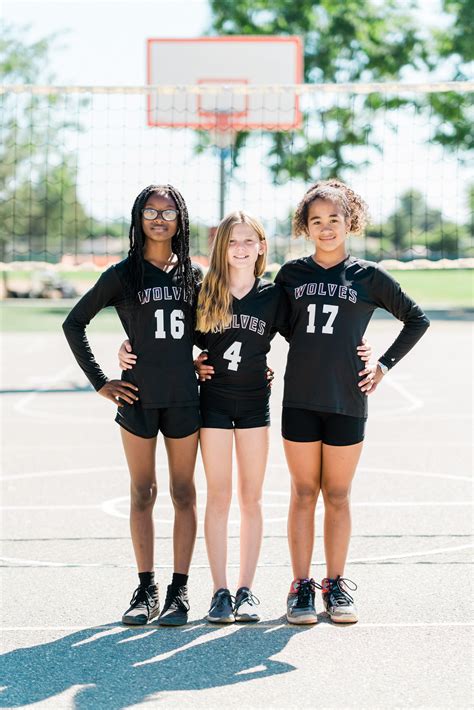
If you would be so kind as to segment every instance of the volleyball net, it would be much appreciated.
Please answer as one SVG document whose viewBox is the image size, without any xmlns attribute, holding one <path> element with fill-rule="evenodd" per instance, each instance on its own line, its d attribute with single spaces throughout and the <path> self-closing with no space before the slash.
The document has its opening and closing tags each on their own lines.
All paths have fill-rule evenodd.
<svg viewBox="0 0 474 710">
<path fill-rule="evenodd" d="M 73 87 L 5 86 L 1 90 L 0 262 L 39 261 L 71 266 L 89 263 L 107 265 L 127 254 L 130 209 L 137 194 L 149 183 L 173 183 L 183 194 L 189 207 L 193 255 L 207 257 L 211 236 L 222 214 L 239 208 L 260 217 L 267 231 L 270 263 L 278 264 L 308 251 L 304 239 L 292 240 L 291 217 L 305 190 L 316 180 L 338 176 L 360 193 L 369 205 L 371 221 L 364 235 L 350 238 L 350 252 L 368 259 L 428 260 L 435 262 L 474 256 L 474 179 L 469 170 L 474 82 L 417 85 L 389 84 L 262 86 L 213 85 L 141 87 Z M 298 115 L 297 126 L 281 129 L 290 106 Z M 155 126 L 157 111 L 166 110 L 166 126 Z M 261 120 L 242 122 L 250 110 Z M 193 117 L 197 104 L 202 121 L 198 127 Z"/>
</svg>

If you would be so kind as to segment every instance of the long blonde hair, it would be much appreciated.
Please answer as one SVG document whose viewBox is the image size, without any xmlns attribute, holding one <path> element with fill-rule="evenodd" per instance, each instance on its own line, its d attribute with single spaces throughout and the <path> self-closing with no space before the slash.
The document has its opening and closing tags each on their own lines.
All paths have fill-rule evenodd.
<svg viewBox="0 0 474 710">
<path fill-rule="evenodd" d="M 197 305 L 197 330 L 204 332 L 215 331 L 220 332 L 230 325 L 232 316 L 232 297 L 229 286 L 228 247 L 233 228 L 236 224 L 248 224 L 258 235 L 260 242 L 266 242 L 264 229 L 260 221 L 244 212 L 240 211 L 234 211 L 227 215 L 219 224 L 212 247 L 210 258 L 210 265 L 201 287 Z M 255 278 L 261 276 L 264 272 L 266 264 L 266 249 L 256 260 L 254 271 Z"/>
</svg>

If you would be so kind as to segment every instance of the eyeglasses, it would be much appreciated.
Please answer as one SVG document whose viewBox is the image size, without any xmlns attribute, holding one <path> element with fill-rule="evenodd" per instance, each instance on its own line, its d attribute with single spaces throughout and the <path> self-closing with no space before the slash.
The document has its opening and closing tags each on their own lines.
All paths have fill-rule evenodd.
<svg viewBox="0 0 474 710">
<path fill-rule="evenodd" d="M 157 210 L 153 208 L 143 208 L 142 211 L 142 215 L 144 219 L 149 221 L 154 220 L 160 217 L 165 221 L 174 221 L 177 217 L 179 213 L 178 211 L 173 209 Z"/>
</svg>

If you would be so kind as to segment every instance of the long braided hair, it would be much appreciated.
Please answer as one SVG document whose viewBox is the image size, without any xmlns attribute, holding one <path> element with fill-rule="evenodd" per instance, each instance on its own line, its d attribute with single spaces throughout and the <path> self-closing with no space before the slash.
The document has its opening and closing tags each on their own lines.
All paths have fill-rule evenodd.
<svg viewBox="0 0 474 710">
<path fill-rule="evenodd" d="M 138 304 L 138 292 L 144 289 L 144 264 L 143 251 L 145 243 L 145 237 L 142 227 L 142 210 L 151 194 L 155 193 L 165 197 L 171 197 L 175 202 L 178 212 L 178 229 L 172 239 L 172 251 L 178 256 L 178 273 L 183 290 L 183 298 L 186 304 L 192 305 L 195 292 L 195 282 L 189 254 L 190 231 L 188 211 L 184 198 L 176 188 L 169 184 L 161 185 L 152 184 L 143 189 L 136 198 L 131 211 L 131 221 L 129 233 L 129 239 L 130 245 L 128 253 L 129 265 L 129 291 L 127 295 L 133 303 Z"/>
</svg>

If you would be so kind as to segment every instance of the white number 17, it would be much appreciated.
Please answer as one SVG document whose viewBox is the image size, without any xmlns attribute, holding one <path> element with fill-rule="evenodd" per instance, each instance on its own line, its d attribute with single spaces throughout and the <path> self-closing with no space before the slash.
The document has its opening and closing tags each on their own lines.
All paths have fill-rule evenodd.
<svg viewBox="0 0 474 710">
<path fill-rule="evenodd" d="M 322 326 L 322 333 L 327 334 L 333 334 L 333 324 L 339 310 L 339 306 L 335 306 L 324 304 L 322 308 L 323 313 L 329 313 L 329 317 L 325 325 Z M 308 325 L 306 329 L 306 333 L 315 333 L 316 331 L 315 323 L 316 313 L 316 304 L 310 304 L 307 308 L 309 314 Z"/>
</svg>

